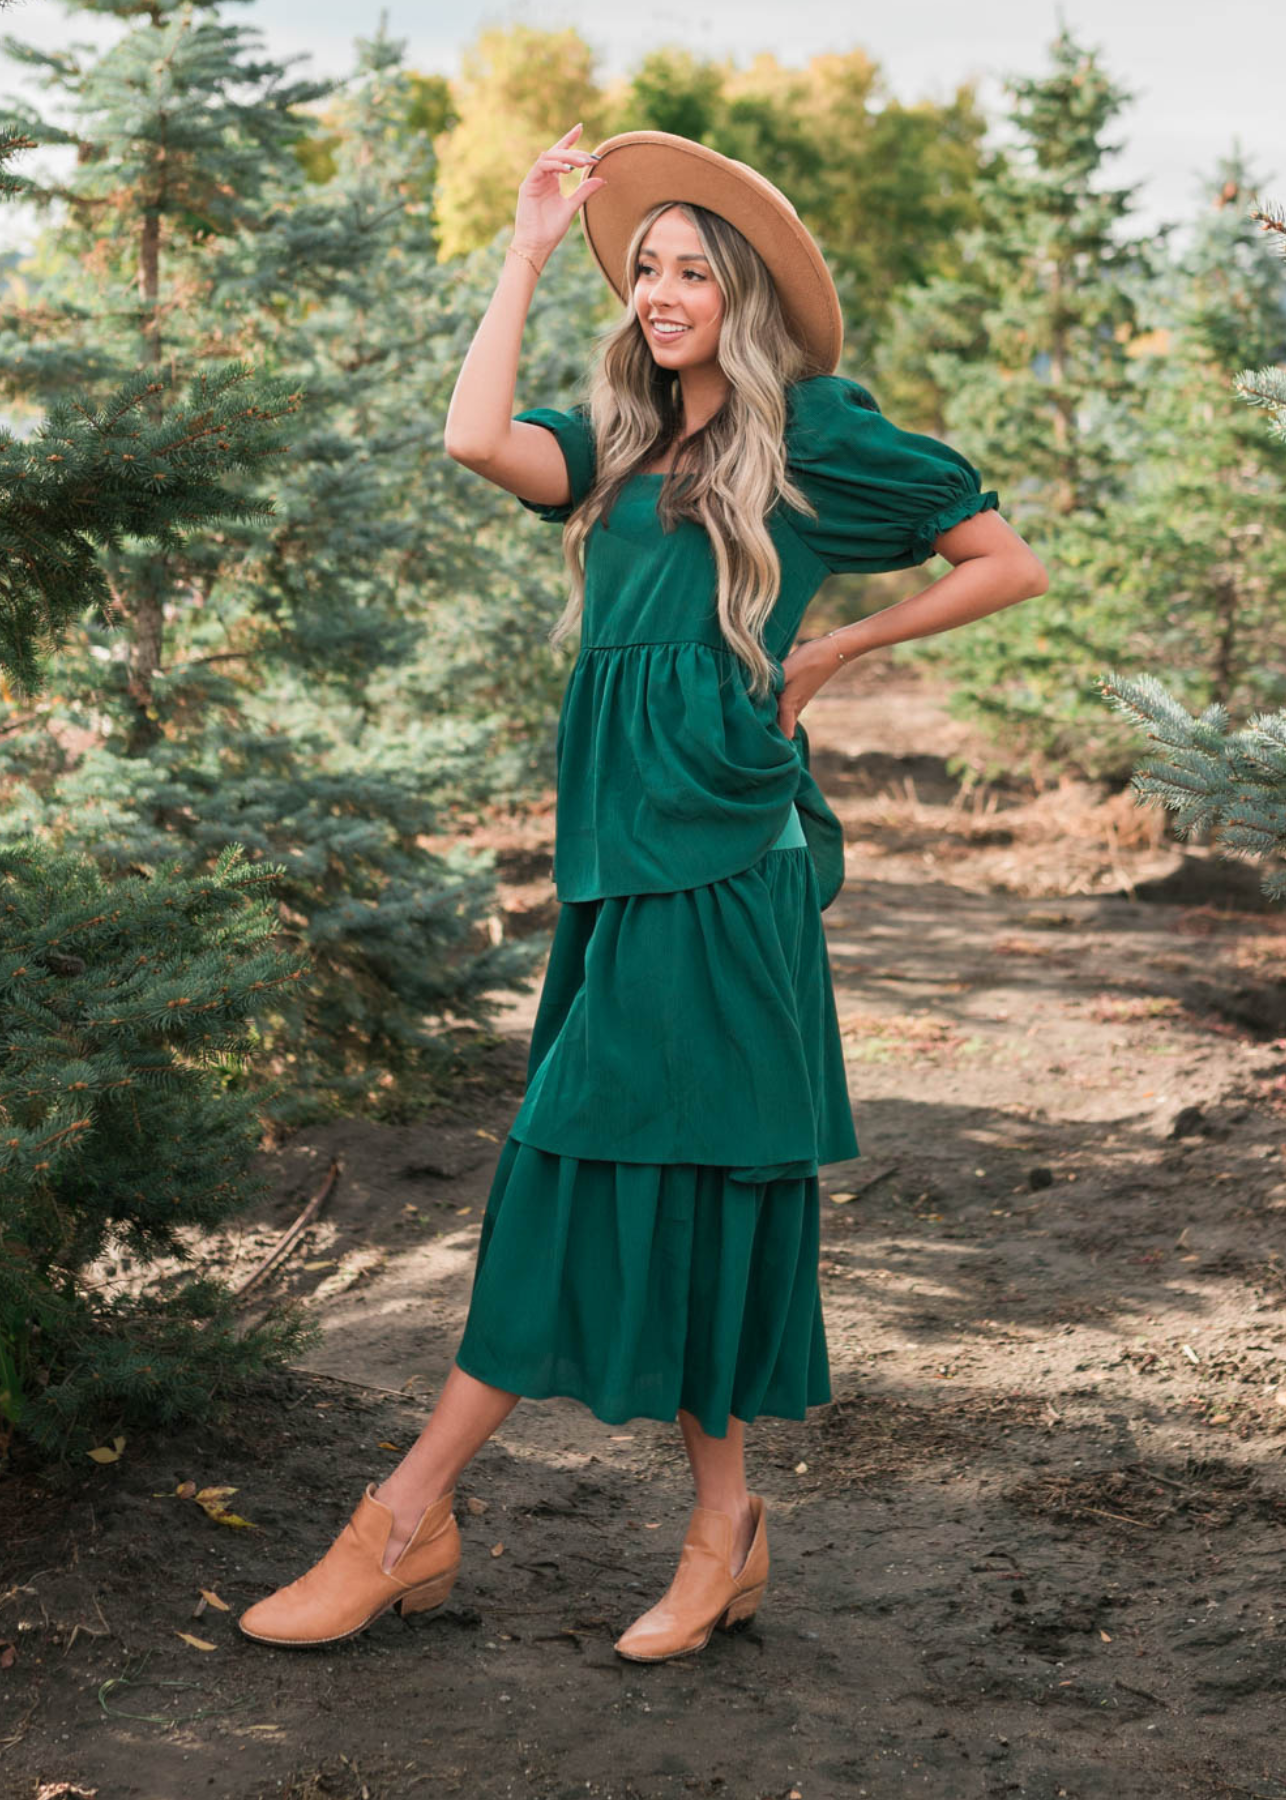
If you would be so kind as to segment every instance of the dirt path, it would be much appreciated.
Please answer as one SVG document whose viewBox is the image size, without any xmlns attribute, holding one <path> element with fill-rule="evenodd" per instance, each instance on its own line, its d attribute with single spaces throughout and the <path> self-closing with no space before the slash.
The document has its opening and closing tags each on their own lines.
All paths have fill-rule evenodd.
<svg viewBox="0 0 1286 1800">
<path fill-rule="evenodd" d="M 1286 1552 L 1286 916 L 1258 909 L 1253 878 L 1156 843 L 1157 818 L 1079 790 L 960 792 L 944 760 L 972 743 L 913 679 L 868 661 L 828 688 L 807 714 L 816 773 L 848 829 L 849 883 L 826 919 L 862 1156 L 825 1171 L 823 1278 L 835 1400 L 802 1423 L 762 1420 L 752 1431 L 752 1480 L 769 1497 L 774 1579 L 753 1627 L 685 1661 L 646 1669 L 615 1658 L 612 1638 L 668 1581 L 691 1499 L 675 1426 L 603 1426 L 572 1401 L 523 1402 L 460 1483 L 465 1570 L 446 1609 L 405 1626 L 391 1617 L 334 1653 L 278 1654 L 244 1643 L 225 1612 L 192 1613 L 203 1586 L 237 1609 L 313 1559 L 405 1443 L 447 1368 L 465 1310 L 479 1220 L 498 1147 L 518 1099 L 534 993 L 510 1010 L 490 1074 L 465 1092 L 451 1118 L 397 1130 L 349 1124 L 308 1133 L 280 1152 L 278 1204 L 227 1255 L 247 1268 L 342 1154 L 339 1193 L 278 1291 L 311 1292 L 326 1330 L 307 1367 L 220 1432 L 138 1441 L 67 1495 L 9 1481 L 0 1636 L 17 1654 L 0 1676 L 0 1793 L 33 1800 L 39 1779 L 148 1800 L 468 1795 L 471 1799 L 844 1800 L 1286 1798 L 1279 1721 L 1286 1681 L 1281 1565 Z M 507 844 L 513 917 L 549 922 L 547 815 Z M 220 1527 L 171 1490 L 183 1480 L 230 1484 L 253 1533 Z"/>
</svg>

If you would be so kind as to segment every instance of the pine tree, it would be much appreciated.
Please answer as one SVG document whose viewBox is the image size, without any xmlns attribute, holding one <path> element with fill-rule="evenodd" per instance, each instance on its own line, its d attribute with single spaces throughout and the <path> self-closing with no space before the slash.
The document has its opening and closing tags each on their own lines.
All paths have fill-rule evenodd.
<svg viewBox="0 0 1286 1800">
<path fill-rule="evenodd" d="M 418 82 L 403 66 L 401 46 L 382 36 L 360 45 L 355 81 L 330 112 L 332 169 L 324 186 L 279 215 L 275 259 L 296 272 L 301 305 L 273 318 L 250 312 L 244 325 L 268 363 L 305 385 L 318 429 L 299 443 L 279 489 L 280 524 L 255 544 L 257 603 L 278 622 L 285 640 L 272 668 L 272 717 L 313 705 L 312 730 L 325 728 L 320 708 L 404 779 L 431 773 L 434 810 L 440 817 L 523 803 L 551 769 L 542 741 L 549 736 L 560 667 L 544 643 L 562 574 L 556 544 L 513 500 L 451 461 L 441 448 L 445 415 L 468 336 L 491 296 L 503 255 L 503 243 L 442 264 L 432 202 L 433 152 L 417 124 Z M 571 243 L 548 271 L 534 298 L 520 380 L 541 398 L 561 392 L 577 377 L 585 326 L 572 300 L 589 288 L 584 247 Z M 266 253 L 261 236 L 246 243 L 224 282 L 234 293 L 255 287 Z M 326 264 L 309 259 L 308 243 L 321 222 L 333 249 Z"/>
<path fill-rule="evenodd" d="M 1038 76 L 1006 79 L 1008 140 L 978 184 L 979 224 L 964 234 L 960 277 L 933 280 L 907 298 L 897 333 L 888 339 L 877 371 L 891 398 L 901 401 L 907 371 L 925 370 L 936 390 L 921 415 L 968 443 L 970 457 L 988 472 L 988 485 L 1005 487 L 1014 516 L 1039 519 L 1101 513 L 1128 473 L 1128 428 L 1135 385 L 1129 346 L 1140 329 L 1140 294 L 1157 267 L 1150 240 L 1128 235 L 1135 187 L 1102 185 L 1103 168 L 1120 147 L 1107 141 L 1108 128 L 1133 97 L 1064 26 L 1050 47 L 1050 69 Z"/>
<path fill-rule="evenodd" d="M 1260 861 L 1263 891 L 1273 900 L 1286 900 L 1286 709 L 1253 715 L 1242 729 L 1230 730 L 1229 710 L 1217 700 L 1195 717 L 1155 675 L 1131 677 L 1113 671 L 1102 679 L 1101 688 L 1115 712 L 1145 728 L 1156 749 L 1134 774 L 1133 785 L 1143 798 L 1174 813 L 1174 826 L 1181 838 L 1210 833 L 1222 855 Z M 1230 386 L 1245 402 L 1267 411 L 1269 435 L 1278 444 L 1286 444 L 1286 374 L 1282 374 L 1281 285 L 1269 283 L 1266 304 L 1250 305 L 1247 296 L 1261 291 L 1253 269 L 1246 268 L 1240 228 L 1222 257 L 1214 257 L 1197 332 L 1227 367 L 1240 343 L 1251 356 L 1276 355 L 1275 363 L 1239 368 Z M 1273 236 L 1278 255 L 1286 261 L 1286 212 L 1279 204 L 1250 202 L 1247 217 Z M 1240 166 L 1230 172 L 1220 195 L 1229 205 L 1240 196 Z M 1279 598 L 1265 604 L 1278 620 L 1277 644 L 1286 607 Z M 1270 499 L 1280 508 L 1281 489 Z M 1280 584 L 1281 574 L 1277 564 L 1272 577 Z M 1242 528 L 1256 538 L 1252 522 Z M 1279 657 L 1273 672 L 1281 680 Z"/>
<path fill-rule="evenodd" d="M 253 1375 L 297 1352 L 308 1331 L 296 1310 L 278 1310 L 267 1324 L 243 1333 L 226 1285 L 189 1270 L 198 1234 L 228 1220 L 266 1187 L 253 1171 L 268 1083 L 251 1060 L 264 993 L 300 982 L 309 971 L 271 940 L 277 911 L 264 896 L 281 872 L 265 864 L 251 871 L 229 850 L 204 877 L 170 869 L 108 882 L 90 860 L 32 842 L 0 841 L 0 1454 L 15 1429 L 50 1454 L 64 1455 L 117 1426 L 206 1417 Z M 266 512 L 266 504 L 222 485 L 280 453 L 278 417 L 294 407 L 231 363 L 171 405 L 169 369 L 136 371 L 100 406 L 59 400 L 27 443 L 0 431 L 0 669 L 10 687 L 51 714 L 47 659 L 78 614 L 112 599 L 97 552 L 129 542 L 176 550 L 187 531 Z M 23 193 L 26 180 L 7 165 L 32 139 L 0 128 L 0 194 Z"/>
<path fill-rule="evenodd" d="M 1157 750 L 1136 769 L 1132 784 L 1145 801 L 1161 805 L 1174 815 L 1173 828 L 1182 839 L 1209 833 L 1224 856 L 1262 862 L 1261 885 L 1268 898 L 1286 901 L 1286 711 L 1252 717 L 1244 728 L 1231 732 L 1228 709 L 1214 703 L 1195 718 L 1155 676 L 1104 675 L 1100 686 L 1115 711 L 1144 729 Z"/>
<path fill-rule="evenodd" d="M 1096 522 L 1075 516 L 1033 536 L 1056 572 L 1048 598 L 979 623 L 944 646 L 943 661 L 963 686 L 959 706 L 996 721 L 1009 743 L 1033 746 L 1114 778 L 1126 776 L 1133 758 L 1117 720 L 1098 718 L 1098 676 L 1106 666 L 1171 667 L 1175 697 L 1198 710 L 1216 701 L 1235 712 L 1283 703 L 1286 678 L 1279 653 L 1282 585 L 1286 580 L 1286 455 L 1237 401 L 1231 382 L 1238 366 L 1237 335 L 1257 358 L 1279 355 L 1286 340 L 1286 284 L 1254 258 L 1249 225 L 1230 201 L 1246 189 L 1247 173 L 1236 161 L 1224 161 L 1203 188 L 1189 246 L 1156 281 L 1150 308 L 1159 328 L 1138 366 L 1129 484 Z"/>
<path fill-rule="evenodd" d="M 305 976 L 271 940 L 275 909 L 261 896 L 276 872 L 249 868 L 229 852 L 204 879 L 166 871 L 107 882 L 89 862 L 35 845 L 0 845 L 0 1006 L 5 1028 L 0 1094 L 0 1415 L 47 1451 L 66 1455 L 94 1429 L 204 1417 L 256 1372 L 293 1354 L 309 1333 L 299 1312 L 279 1309 L 265 1326 L 242 1334 L 227 1285 L 190 1269 L 200 1237 L 264 1194 L 267 1184 L 255 1171 L 264 1085 L 247 1064 L 256 1046 L 252 1019 L 264 989 Z M 172 1271 L 158 1280 L 152 1266 L 164 1258 Z"/>
<path fill-rule="evenodd" d="M 85 63 L 79 46 L 47 53 L 6 37 L 5 52 L 74 104 L 74 129 L 52 126 L 33 113 L 14 110 L 15 119 L 36 143 L 77 143 L 78 163 L 69 179 L 32 189 L 39 200 L 65 204 L 69 222 L 60 247 L 65 258 L 80 252 L 79 279 L 52 312 L 46 303 L 34 317 L 19 315 L 0 341 L 22 368 L 16 385 L 45 399 L 72 386 L 117 385 L 138 368 L 157 370 L 186 354 L 180 293 L 165 266 L 170 255 L 199 262 L 202 250 L 258 225 L 269 172 L 306 129 L 298 109 L 328 91 L 330 84 L 287 82 L 282 66 L 252 61 L 243 28 L 223 25 L 207 0 L 153 0 L 141 18 L 135 0 L 95 0 L 92 11 L 135 22 L 109 51 Z M 129 746 L 138 752 L 161 737 L 161 712 L 154 704 L 155 671 L 163 664 L 167 607 L 188 572 L 167 553 L 121 547 L 109 561 L 109 576 L 130 624 L 128 644 Z M 86 262 L 95 263 L 100 306 L 84 304 Z M 159 395 L 148 406 L 154 422 L 160 415 Z"/>
<path fill-rule="evenodd" d="M 232 845 L 282 865 L 282 933 L 315 964 L 321 987 L 307 1005 L 292 992 L 260 1018 L 267 1050 L 291 1077 L 277 1116 L 297 1120 L 355 1104 L 405 1114 L 490 1044 L 484 1032 L 461 1045 L 460 1021 L 487 1022 L 500 1006 L 496 991 L 523 984 L 543 942 L 506 939 L 495 913 L 493 855 L 426 846 L 486 807 L 525 792 L 547 763 L 549 675 L 490 653 L 485 637 L 455 654 L 456 686 L 433 638 L 434 608 L 455 588 L 454 621 L 466 616 L 469 581 L 495 599 L 488 623 L 497 634 L 506 588 L 523 596 L 528 621 L 551 602 L 547 583 L 511 542 L 485 549 L 475 496 L 442 452 L 437 386 L 459 353 L 462 316 L 430 224 L 431 148 L 409 122 L 423 99 L 388 44 L 364 50 L 326 181 L 310 181 L 299 145 L 315 123 L 297 110 L 336 84 L 291 83 L 209 4 L 149 11 L 111 0 L 125 27 L 120 43 L 96 61 L 27 54 L 72 106 L 81 159 L 73 175 L 40 191 L 63 210 L 35 261 L 36 301 L 11 308 L 0 335 L 4 387 L 39 404 L 108 387 L 140 358 L 181 371 L 249 362 L 304 398 L 270 520 L 248 516 L 161 554 L 127 540 L 102 557 L 113 628 L 90 619 L 56 662 L 57 715 L 0 735 L 10 825 L 86 851 L 108 872 L 180 861 L 195 873 Z M 28 134 L 50 143 L 61 134 L 26 116 Z M 470 717 L 478 693 L 491 695 L 489 713 Z"/>
<path fill-rule="evenodd" d="M 1121 641 L 1111 646 L 1114 660 L 1169 667 L 1176 696 L 1197 709 L 1216 702 L 1235 712 L 1286 703 L 1286 668 L 1280 654 L 1286 574 L 1286 451 L 1236 399 L 1232 380 L 1247 360 L 1265 362 L 1286 357 L 1286 281 L 1259 253 L 1243 201 L 1255 184 L 1241 158 L 1224 158 L 1200 192 L 1191 240 L 1156 302 L 1167 333 L 1164 352 L 1146 359 L 1140 385 L 1144 429 L 1134 463 L 1129 504 L 1122 507 L 1108 531 L 1116 571 L 1105 610 L 1121 619 Z"/>
<path fill-rule="evenodd" d="M 1134 189 L 1103 180 L 1116 149 L 1108 133 L 1131 96 L 1065 27 L 1051 46 L 1049 70 L 1035 77 L 1010 77 L 1009 138 L 979 182 L 982 223 L 964 238 L 962 272 L 912 293 L 880 355 L 875 391 L 887 409 L 944 435 L 970 457 L 1001 496 L 1001 509 L 1051 567 L 1049 594 L 914 646 L 915 654 L 951 678 L 953 710 L 981 721 L 1002 741 L 996 759 L 1011 767 L 1048 758 L 1098 773 L 1124 773 L 1126 735 L 1103 715 L 1093 681 L 1148 622 L 1129 588 L 1133 551 L 1123 521 L 1135 501 L 1137 467 L 1148 429 L 1144 348 L 1159 305 L 1165 226 L 1150 240 L 1129 231 Z"/>
<path fill-rule="evenodd" d="M 101 405 L 57 400 L 30 439 L 21 441 L 0 428 L 0 671 L 15 696 L 28 701 L 47 688 L 50 657 L 89 607 L 105 622 L 110 619 L 113 595 L 98 551 L 118 549 L 127 538 L 145 540 L 175 553 L 192 527 L 268 515 L 271 506 L 223 485 L 229 471 L 247 472 L 282 453 L 277 421 L 295 410 L 298 397 L 254 378 L 246 366 L 228 365 L 211 376 L 198 373 L 182 400 L 153 416 L 157 398 L 163 403 L 171 384 L 169 371 L 144 372 L 128 380 Z M 32 723 L 52 706 L 47 697 L 26 719 L 10 720 L 9 730 Z"/>
</svg>

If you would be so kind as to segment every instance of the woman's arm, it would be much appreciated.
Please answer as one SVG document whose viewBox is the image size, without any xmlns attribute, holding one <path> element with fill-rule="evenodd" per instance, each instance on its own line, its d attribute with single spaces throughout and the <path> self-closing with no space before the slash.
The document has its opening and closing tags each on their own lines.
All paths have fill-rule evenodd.
<svg viewBox="0 0 1286 1800">
<path fill-rule="evenodd" d="M 843 661 L 872 649 L 948 630 L 1047 591 L 1050 582 L 1045 566 L 1017 532 L 994 510 L 975 514 L 938 536 L 934 548 L 955 566 L 919 592 L 815 641 L 829 647 L 835 668 Z"/>
<path fill-rule="evenodd" d="M 582 126 L 578 124 L 538 157 L 519 188 L 514 232 L 493 296 L 473 338 L 458 375 L 446 419 L 443 445 L 451 458 L 520 497 L 545 504 L 563 504 L 571 498 L 565 462 L 555 438 L 541 426 L 513 419 L 517 371 L 523 331 L 538 275 L 587 197 L 605 182 L 601 177 L 585 177 L 568 198 L 562 195 L 557 177 L 569 168 L 594 164 L 592 153 L 571 147 Z"/>
<path fill-rule="evenodd" d="M 964 520 L 938 536 L 934 548 L 954 565 L 951 571 L 917 593 L 821 637 L 803 641 L 781 664 L 786 680 L 779 698 L 779 725 L 791 737 L 800 711 L 842 663 L 876 648 L 948 630 L 1047 591 L 1050 579 L 1043 563 L 1014 529 L 993 509 Z"/>
</svg>

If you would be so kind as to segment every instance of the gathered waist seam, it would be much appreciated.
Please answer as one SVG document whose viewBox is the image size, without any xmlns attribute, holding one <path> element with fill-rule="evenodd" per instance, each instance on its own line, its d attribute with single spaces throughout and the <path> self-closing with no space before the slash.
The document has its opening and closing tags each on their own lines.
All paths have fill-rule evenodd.
<svg viewBox="0 0 1286 1800">
<path fill-rule="evenodd" d="M 670 638 L 662 640 L 631 640 L 626 642 L 585 645 L 581 646 L 581 655 L 591 651 L 643 647 L 662 647 L 694 645 L 708 649 L 720 654 L 732 656 L 736 654 L 725 644 L 716 645 L 700 639 L 677 639 Z"/>
</svg>

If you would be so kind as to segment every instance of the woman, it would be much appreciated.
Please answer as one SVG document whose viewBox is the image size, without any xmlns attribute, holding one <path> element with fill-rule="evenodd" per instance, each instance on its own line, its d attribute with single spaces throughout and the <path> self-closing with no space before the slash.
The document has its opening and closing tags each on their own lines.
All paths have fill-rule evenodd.
<svg viewBox="0 0 1286 1800">
<path fill-rule="evenodd" d="M 620 1655 L 647 1662 L 684 1654 L 753 1614 L 767 1581 L 764 1498 L 746 1490 L 743 1428 L 762 1412 L 797 1419 L 831 1396 L 818 1281 L 819 1165 L 857 1155 L 821 916 L 844 880 L 842 829 L 810 775 L 801 710 L 842 662 L 873 648 L 950 628 L 1046 589 L 1046 572 L 957 450 L 889 424 L 864 388 L 833 373 L 842 344 L 839 302 L 820 252 L 783 194 L 748 167 L 674 134 L 631 131 L 584 152 L 576 125 L 536 161 L 520 188 L 514 232 L 496 290 L 460 370 L 446 425 L 447 453 L 563 527 L 574 590 L 551 639 L 582 629 L 559 720 L 555 882 L 561 906 L 532 1037 L 526 1094 L 500 1155 L 481 1230 L 469 1313 L 455 1362 L 421 1437 L 312 1570 L 245 1612 L 241 1629 L 267 1644 L 318 1645 L 354 1635 L 387 1609 L 424 1610 L 446 1599 L 460 1562 L 453 1485 L 520 1396 L 575 1396 L 603 1420 L 679 1419 L 697 1499 L 668 1592 L 617 1639 Z M 522 327 L 540 273 L 577 212 L 598 265 L 627 307 L 604 341 L 586 406 L 512 413 Z M 830 571 L 913 567 L 937 550 L 954 568 L 927 590 L 791 649 L 808 602 Z M 558 175 L 579 167 L 582 182 L 564 197 Z"/>
</svg>

